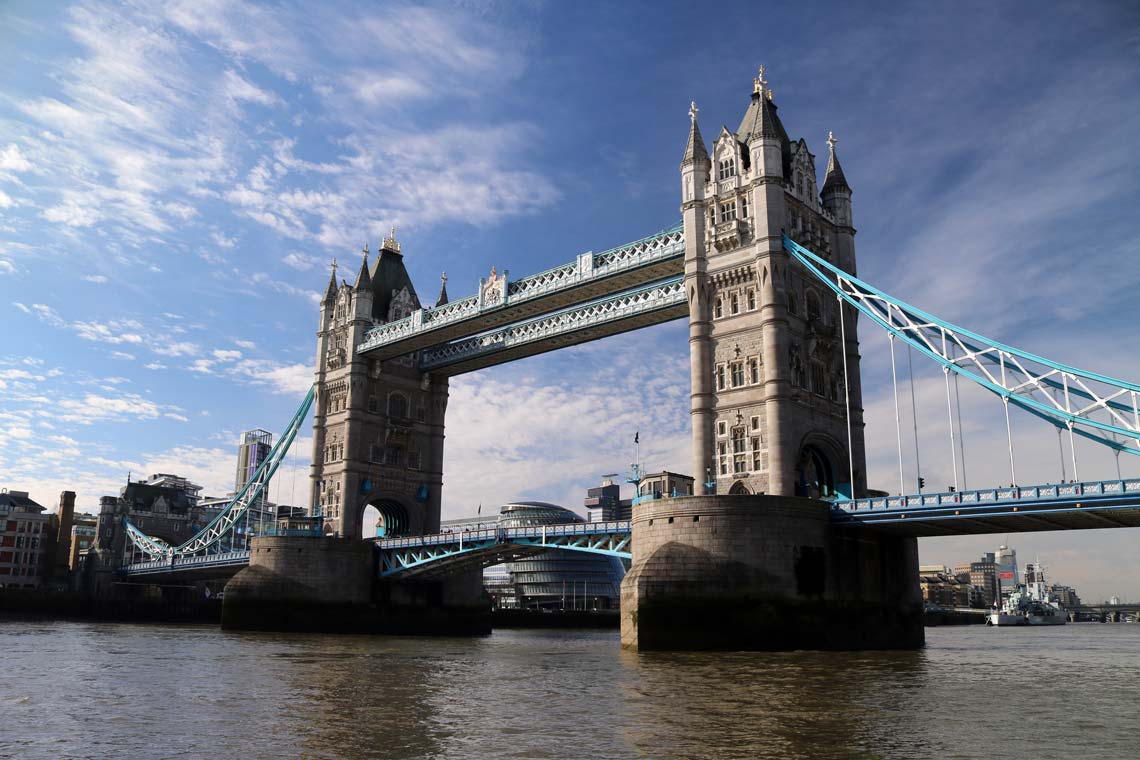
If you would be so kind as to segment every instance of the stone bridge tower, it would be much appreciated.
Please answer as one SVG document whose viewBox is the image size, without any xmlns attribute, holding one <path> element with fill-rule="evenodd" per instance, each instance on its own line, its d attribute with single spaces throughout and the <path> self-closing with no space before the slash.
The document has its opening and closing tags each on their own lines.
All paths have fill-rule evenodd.
<svg viewBox="0 0 1140 760">
<path fill-rule="evenodd" d="M 363 511 L 371 504 L 380 512 L 380 530 L 387 535 L 431 533 L 439 529 L 445 412 L 448 394 L 448 378 L 420 372 L 418 353 L 382 361 L 359 356 L 355 350 L 370 327 L 408 317 L 422 306 L 407 272 L 393 228 L 370 268 L 367 248 L 354 284 L 337 280 L 335 266 L 320 307 L 314 413 L 314 445 L 311 472 L 313 505 L 324 515 L 326 533 L 359 539 L 363 531 L 373 536 L 373 525 L 362 526 Z M 446 303 L 446 290 L 441 288 L 439 303 Z"/>
<path fill-rule="evenodd" d="M 855 275 L 851 193 L 835 152 L 835 139 L 829 139 L 829 159 L 822 191 L 818 189 L 814 158 L 804 139 L 789 139 L 761 69 L 744 116 L 736 132 L 722 126 L 709 154 L 698 126 L 696 103 L 690 108 L 691 130 L 681 166 L 682 204 L 686 246 L 685 281 L 689 300 L 694 474 L 699 481 L 714 482 L 717 493 L 825 496 L 837 491 L 849 493 L 853 462 L 855 493 L 866 492 L 866 476 L 856 315 L 850 307 L 843 309 L 844 329 L 839 328 L 840 309 L 835 296 L 783 250 L 783 233 Z M 846 393 L 850 400 L 850 454 L 849 443 Z M 843 352 L 848 372 L 845 390 Z"/>
</svg>

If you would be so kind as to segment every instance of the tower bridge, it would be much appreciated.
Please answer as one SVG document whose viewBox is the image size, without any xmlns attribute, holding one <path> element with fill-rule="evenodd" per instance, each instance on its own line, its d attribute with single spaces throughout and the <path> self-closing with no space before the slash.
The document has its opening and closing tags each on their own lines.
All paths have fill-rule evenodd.
<svg viewBox="0 0 1140 760">
<path fill-rule="evenodd" d="M 624 645 L 649 648 L 909 647 L 922 644 L 921 607 L 917 584 L 917 536 L 1140 526 L 1140 479 L 968 491 L 959 473 L 950 382 L 960 378 L 991 393 L 1004 410 L 1012 484 L 1018 482 L 1009 410 L 1021 411 L 1070 436 L 1074 480 L 1078 480 L 1074 437 L 1088 438 L 1116 454 L 1140 454 L 1140 385 L 1076 369 L 995 341 L 930 315 L 856 277 L 852 196 L 831 135 L 822 186 L 805 138 L 789 138 L 761 68 L 738 128 L 721 127 L 709 148 L 701 134 L 695 102 L 680 167 L 681 224 L 517 281 L 493 269 L 465 299 L 449 301 L 445 277 L 433 306 L 420 302 L 393 230 L 371 262 L 367 250 L 351 285 L 334 269 L 320 306 L 315 384 L 251 486 L 196 539 L 174 548 L 127 525 L 131 545 L 146 558 L 124 571 L 141 577 L 247 565 L 227 587 L 226 603 L 242 624 L 260 625 L 267 614 L 285 625 L 302 613 L 378 607 L 390 618 L 478 619 L 477 567 L 541 548 L 607 552 L 634 560 L 622 592 Z M 475 536 L 439 533 L 448 377 L 685 316 L 689 325 L 693 473 L 702 484 L 696 496 L 640 502 L 630 524 L 578 526 L 562 535 L 521 529 Z M 904 479 L 898 410 L 899 482 L 895 497 L 867 489 L 858 317 L 890 341 L 893 383 L 896 343 L 938 365 L 944 373 L 955 488 L 942 494 L 914 493 Z M 266 536 L 242 556 L 224 538 L 272 476 L 311 405 L 313 413 L 312 512 L 320 537 Z M 378 509 L 382 534 L 373 547 L 341 537 L 360 537 L 363 512 Z M 851 622 L 839 640 L 828 622 L 839 613 Z"/>
</svg>

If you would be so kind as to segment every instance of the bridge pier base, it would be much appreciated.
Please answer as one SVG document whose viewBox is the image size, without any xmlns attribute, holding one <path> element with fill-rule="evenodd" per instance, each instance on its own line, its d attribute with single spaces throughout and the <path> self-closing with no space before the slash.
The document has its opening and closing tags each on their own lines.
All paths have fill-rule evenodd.
<svg viewBox="0 0 1140 760">
<path fill-rule="evenodd" d="M 632 528 L 633 564 L 621 587 L 621 645 L 639 650 L 823 650 L 908 649 L 922 647 L 924 640 L 916 539 L 887 535 L 863 528 L 832 528 L 827 503 L 801 498 L 765 496 L 698 496 L 645 502 L 634 507 Z"/>
<path fill-rule="evenodd" d="M 474 635 L 490 633 L 490 600 L 482 588 L 480 571 L 435 581 L 378 581 L 372 544 L 360 540 L 307 536 L 303 537 L 255 537 L 251 545 L 250 564 L 226 584 L 222 608 L 222 627 L 226 629 L 290 631 Z"/>
<path fill-rule="evenodd" d="M 264 536 L 252 538 L 249 566 L 238 573 L 226 584 L 222 608 L 222 628 L 229 629 L 294 631 L 358 631 L 367 630 L 371 616 L 372 552 L 368 544 L 350 539 L 315 537 Z"/>
</svg>

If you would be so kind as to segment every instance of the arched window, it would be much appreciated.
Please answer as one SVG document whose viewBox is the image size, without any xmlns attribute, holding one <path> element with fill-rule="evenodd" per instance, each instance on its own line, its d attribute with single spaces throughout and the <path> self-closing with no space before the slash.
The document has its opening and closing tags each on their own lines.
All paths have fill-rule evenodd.
<svg viewBox="0 0 1140 760">
<path fill-rule="evenodd" d="M 813 291 L 809 291 L 807 295 L 807 317 L 809 321 L 818 321 L 821 316 L 821 306 L 818 294 Z"/>
<path fill-rule="evenodd" d="M 730 298 L 731 308 L 730 307 L 731 314 L 735 315 L 739 313 L 739 299 L 737 294 L 733 293 Z"/>
<path fill-rule="evenodd" d="M 798 316 L 798 297 L 794 291 L 789 291 L 787 297 L 788 302 L 787 304 L 787 308 L 789 315 Z"/>
<path fill-rule="evenodd" d="M 718 297 L 715 301 L 714 318 L 721 318 L 723 315 L 723 304 L 722 299 Z"/>
<path fill-rule="evenodd" d="M 403 393 L 394 392 L 389 395 L 388 402 L 388 415 L 392 417 L 408 417 L 408 399 Z"/>
<path fill-rule="evenodd" d="M 750 288 L 747 292 L 747 310 L 752 311 L 756 309 L 756 304 L 755 291 Z"/>
</svg>

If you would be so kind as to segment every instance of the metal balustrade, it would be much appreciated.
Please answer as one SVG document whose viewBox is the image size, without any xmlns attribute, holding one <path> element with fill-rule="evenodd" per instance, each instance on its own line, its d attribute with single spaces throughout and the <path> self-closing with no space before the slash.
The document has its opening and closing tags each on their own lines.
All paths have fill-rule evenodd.
<svg viewBox="0 0 1140 760">
<path fill-rule="evenodd" d="M 1140 503 L 1140 478 L 1128 478 L 1119 480 L 1096 481 L 1032 486 L 1017 486 L 915 495 L 874 497 L 834 502 L 833 509 L 845 512 L 855 512 L 898 510 L 914 510 L 926 507 L 951 507 L 962 505 L 1013 503 L 1024 501 L 1090 499 L 1136 494 Z"/>
<path fill-rule="evenodd" d="M 564 264 L 506 284 L 504 299 L 491 303 L 483 303 L 477 294 L 441 306 L 422 309 L 405 318 L 369 329 L 357 351 L 364 353 L 427 331 L 431 331 L 484 313 L 536 299 L 560 290 L 634 270 L 645 265 L 684 257 L 684 235 L 680 224 L 669 229 L 639 240 L 598 253 L 584 253 L 574 262 Z"/>
<path fill-rule="evenodd" d="M 649 286 L 504 327 L 484 334 L 425 349 L 421 355 L 420 368 L 426 371 L 518 346 L 559 337 L 582 330 L 615 323 L 633 317 L 686 304 L 682 277 L 676 277 Z"/>
</svg>

